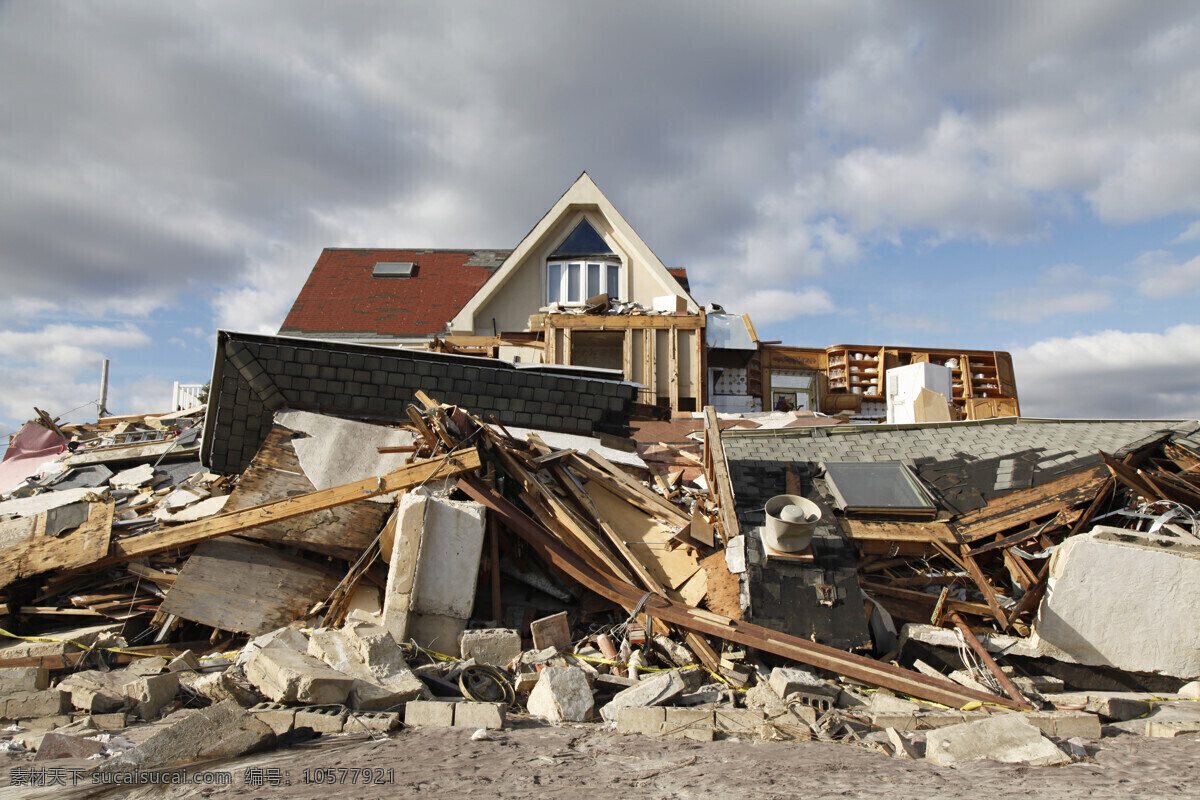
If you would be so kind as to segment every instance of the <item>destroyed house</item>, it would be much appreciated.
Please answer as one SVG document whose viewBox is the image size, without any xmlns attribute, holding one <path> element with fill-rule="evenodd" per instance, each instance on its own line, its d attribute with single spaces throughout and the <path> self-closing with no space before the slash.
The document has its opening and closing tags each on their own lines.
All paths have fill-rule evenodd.
<svg viewBox="0 0 1200 800">
<path fill-rule="evenodd" d="M 676 413 L 698 412 L 706 404 L 728 413 L 780 410 L 835 414 L 862 421 L 890 421 L 887 396 L 899 397 L 904 421 L 915 422 L 1019 416 L 1016 385 L 1010 357 L 1004 352 L 874 345 L 840 345 L 819 349 L 759 342 L 750 316 L 727 313 L 718 306 L 701 307 L 691 295 L 686 270 L 666 267 L 585 172 L 512 250 L 326 249 L 320 256 L 279 331 L 281 336 L 394 346 L 491 357 L 518 364 L 553 364 L 615 371 L 638 387 L 637 402 Z M 890 391 L 888 375 L 915 364 L 930 365 L 914 383 L 913 370 Z M 944 402 L 928 395 L 917 401 L 920 387 L 943 397 Z"/>
</svg>

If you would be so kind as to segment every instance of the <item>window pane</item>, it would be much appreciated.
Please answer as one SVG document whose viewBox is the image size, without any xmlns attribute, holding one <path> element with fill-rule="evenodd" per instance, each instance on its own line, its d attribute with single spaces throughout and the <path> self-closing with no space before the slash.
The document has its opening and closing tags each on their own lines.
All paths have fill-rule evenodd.
<svg viewBox="0 0 1200 800">
<path fill-rule="evenodd" d="M 566 302 L 580 302 L 584 299 L 581 296 L 581 272 L 582 264 L 578 263 L 572 263 L 567 265 L 568 269 L 568 284 Z"/>
<path fill-rule="evenodd" d="M 560 298 L 561 286 L 561 264 L 547 264 L 547 304 L 558 302 Z"/>
<path fill-rule="evenodd" d="M 606 291 L 609 296 L 610 300 L 618 300 L 620 292 L 620 266 L 616 264 L 609 264 L 607 267 L 607 274 Z"/>
<path fill-rule="evenodd" d="M 601 294 L 601 264 L 595 263 L 589 263 L 587 266 L 587 296 L 592 297 Z"/>
</svg>

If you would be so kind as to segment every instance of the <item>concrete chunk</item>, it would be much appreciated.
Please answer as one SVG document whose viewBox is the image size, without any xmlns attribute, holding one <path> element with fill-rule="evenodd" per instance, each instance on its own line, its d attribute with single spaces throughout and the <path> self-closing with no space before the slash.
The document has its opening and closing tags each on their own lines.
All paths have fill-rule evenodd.
<svg viewBox="0 0 1200 800">
<path fill-rule="evenodd" d="M 551 722 L 583 722 L 590 718 L 594 707 L 593 695 L 584 671 L 577 667 L 546 667 L 541 673 L 537 684 L 531 692 L 527 706 L 530 713 Z"/>
<path fill-rule="evenodd" d="M 717 731 L 734 735 L 751 736 L 757 737 L 761 727 L 767 718 L 762 710 L 740 709 L 719 709 L 714 712 L 714 725 Z"/>
<path fill-rule="evenodd" d="M 125 673 L 130 676 L 147 676 L 158 675 L 167 667 L 167 663 L 166 659 L 159 657 L 148 657 L 146 658 L 137 658 L 122 670 Z"/>
<path fill-rule="evenodd" d="M 17 724 L 21 727 L 32 730 L 46 731 L 58 729 L 72 724 L 73 720 L 69 715 L 63 714 L 49 716 L 18 720 Z M 123 719 L 124 715 L 120 715 Z"/>
<path fill-rule="evenodd" d="M 406 704 L 405 711 L 405 724 L 411 726 L 450 727 L 454 724 L 455 708 L 455 703 L 436 701 L 413 701 Z"/>
<path fill-rule="evenodd" d="M 376 626 L 365 626 L 380 631 L 387 644 L 358 636 L 351 627 L 340 630 L 319 630 L 312 633 L 309 640 L 308 654 L 354 679 L 348 702 L 352 708 L 369 711 L 383 711 L 422 697 L 425 690 L 424 684 L 410 670 L 400 656 L 398 665 L 389 647 L 398 648 L 385 630 Z M 374 671 L 365 659 L 364 655 L 376 657 Z"/>
<path fill-rule="evenodd" d="M 301 652 L 306 652 L 308 645 L 308 640 L 301 631 L 290 627 L 285 627 L 261 635 L 250 640 L 238 654 L 234 664 L 242 668 L 256 652 L 263 649 L 276 648 L 285 648 Z"/>
<path fill-rule="evenodd" d="M 133 703 L 133 712 L 146 721 L 155 719 L 167 705 L 173 702 L 178 692 L 179 682 L 177 673 L 168 673 L 141 678 L 123 686 L 123 692 Z"/>
<path fill-rule="evenodd" d="M 666 718 L 666 710 L 661 707 L 625 707 L 618 710 L 617 719 L 617 732 L 623 734 L 659 735 Z"/>
<path fill-rule="evenodd" d="M 689 708 L 669 707 L 665 709 L 665 717 L 662 734 L 664 739 L 677 739 L 704 742 L 712 742 L 714 737 L 714 716 L 712 711 L 703 711 Z"/>
<path fill-rule="evenodd" d="M 794 668 L 776 668 L 772 671 L 768 682 L 772 690 L 781 698 L 786 699 L 793 694 L 824 696 L 830 698 L 830 707 L 840 693 L 840 687 L 819 678 L 805 670 Z"/>
<path fill-rule="evenodd" d="M 886 728 L 886 733 L 893 750 L 893 757 L 903 759 L 917 759 L 921 758 L 919 749 L 901 732 L 893 728 Z"/>
<path fill-rule="evenodd" d="M 49 685 L 49 671 L 43 667 L 15 667 L 0 669 L 0 697 L 20 692 L 33 692 L 47 689 Z"/>
<path fill-rule="evenodd" d="M 309 655 L 282 647 L 269 647 L 257 651 L 251 657 L 246 667 L 246 675 L 250 682 L 267 697 L 278 702 L 302 703 L 308 705 L 344 704 L 354 685 L 354 678 L 331 668 Z"/>
<path fill-rule="evenodd" d="M 992 760 L 1007 763 L 1019 763 L 1034 766 L 1050 766 L 1070 763 L 1070 758 L 1042 734 L 1036 726 L 1024 720 L 1022 714 L 1012 713 L 998 715 L 974 722 L 940 728 L 927 734 L 926 759 L 942 766 L 950 766 L 975 760 Z"/>
<path fill-rule="evenodd" d="M 94 713 L 105 713 L 123 710 L 128 702 L 122 688 L 130 677 L 124 672 L 101 672 L 94 669 L 70 674 L 60 681 L 57 688 L 68 695 L 72 706 L 78 710 Z"/>
<path fill-rule="evenodd" d="M 286 734 L 293 730 L 296 713 L 294 709 L 279 703 L 261 703 L 252 707 L 249 712 L 266 724 L 278 735 Z"/>
<path fill-rule="evenodd" d="M 454 706 L 454 714 L 453 727 L 477 728 L 483 728 L 491 730 L 499 730 L 503 728 L 506 720 L 506 711 L 504 703 L 478 702 L 456 702 Z"/>
<path fill-rule="evenodd" d="M 83 759 L 102 754 L 104 750 L 104 745 L 96 740 L 62 734 L 50 731 L 43 736 L 38 746 L 35 761 L 42 761 L 67 758 Z"/>
<path fill-rule="evenodd" d="M 1045 735 L 1063 739 L 1076 737 L 1086 739 L 1099 739 L 1102 735 L 1099 717 L 1095 714 L 1084 711 L 1064 711 L 1042 711 L 1023 714 L 1025 719 L 1040 729 Z"/>
<path fill-rule="evenodd" d="M 1110 722 L 1119 722 L 1141 718 L 1150 713 L 1153 707 L 1153 695 L 1144 693 L 1122 692 L 1106 692 L 1093 691 L 1089 692 L 1056 694 L 1044 697 L 1057 707 L 1068 706 L 1083 706 L 1083 710 L 1096 714 Z"/>
<path fill-rule="evenodd" d="M 620 692 L 607 704 L 601 710 L 601 715 L 607 721 L 616 721 L 620 708 L 667 705 L 672 702 L 686 690 L 685 682 L 676 669 L 656 675 Z"/>
<path fill-rule="evenodd" d="M 155 769 L 205 760 L 234 757 L 271 748 L 275 743 L 275 734 L 271 727 L 231 701 L 224 701 L 213 706 L 188 714 L 174 724 L 165 727 L 134 748 L 109 760 L 96 769 L 99 773 L 122 773 L 140 769 Z"/>
<path fill-rule="evenodd" d="M 16 693 L 3 700 L 4 706 L 3 715 L 5 719 L 12 720 L 60 715 L 68 711 L 70 705 L 67 694 L 57 689 L 49 689 L 44 691 Z"/>
<path fill-rule="evenodd" d="M 232 668 L 217 672 L 205 674 L 184 672 L 180 673 L 180 683 L 215 704 L 224 700 L 233 700 L 243 707 L 249 707 L 258 702 L 259 698 L 254 692 L 243 686 L 235 679 Z"/>
<path fill-rule="evenodd" d="M 172 672 L 189 671 L 198 671 L 201 667 L 199 660 L 191 650 L 186 650 L 167 664 L 167 669 Z"/>
<path fill-rule="evenodd" d="M 464 631 L 459 638 L 460 651 L 463 659 L 474 659 L 476 663 L 505 667 L 519 657 L 522 651 L 520 634 L 516 630 L 508 629 L 479 629 Z"/>
</svg>

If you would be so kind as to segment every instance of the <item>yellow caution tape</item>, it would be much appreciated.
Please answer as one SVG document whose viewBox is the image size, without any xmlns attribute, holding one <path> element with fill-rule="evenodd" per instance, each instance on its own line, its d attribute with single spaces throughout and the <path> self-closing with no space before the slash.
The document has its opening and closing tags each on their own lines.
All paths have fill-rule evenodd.
<svg viewBox="0 0 1200 800">
<path fill-rule="evenodd" d="M 73 640 L 55 637 L 27 636 L 17 635 L 0 627 L 0 635 L 20 640 L 36 642 L 55 643 L 66 643 L 74 645 L 84 651 L 92 649 L 102 651 L 128 655 L 141 658 L 159 657 L 154 654 L 142 653 L 115 647 L 94 648 Z"/>
</svg>

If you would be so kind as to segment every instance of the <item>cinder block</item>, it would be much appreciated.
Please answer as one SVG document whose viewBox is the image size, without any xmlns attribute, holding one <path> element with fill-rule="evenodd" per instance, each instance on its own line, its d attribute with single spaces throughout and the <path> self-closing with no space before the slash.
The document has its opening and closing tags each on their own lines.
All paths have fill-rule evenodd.
<svg viewBox="0 0 1200 800">
<path fill-rule="evenodd" d="M 406 704 L 405 711 L 405 724 L 409 726 L 450 727 L 454 724 L 456 704 L 452 702 L 430 701 L 411 701 Z"/>
<path fill-rule="evenodd" d="M 349 733 L 364 731 L 377 731 L 386 732 L 394 730 L 400 726 L 399 714 L 395 712 L 352 712 L 346 718 L 343 725 L 343 731 Z"/>
<path fill-rule="evenodd" d="M 760 729 L 766 718 L 765 714 L 762 710 L 742 709 L 719 709 L 713 712 L 714 724 L 716 731 L 731 734 L 758 737 Z"/>
<path fill-rule="evenodd" d="M 666 718 L 666 710 L 661 707 L 627 707 L 619 709 L 617 717 L 617 732 L 623 734 L 658 735 L 661 731 Z"/>
<path fill-rule="evenodd" d="M 326 705 L 324 706 L 308 706 L 297 708 L 295 712 L 294 724 L 295 728 L 309 727 L 320 733 L 342 733 L 348 710 L 342 705 Z"/>
<path fill-rule="evenodd" d="M 1200 738 L 1200 723 L 1189 721 L 1165 721 L 1147 720 L 1145 732 L 1146 737 L 1161 738 L 1177 738 L 1181 737 L 1192 738 Z"/>
<path fill-rule="evenodd" d="M 455 702 L 453 727 L 485 728 L 491 730 L 498 730 L 503 728 L 506 720 L 506 712 L 504 703 Z"/>
<path fill-rule="evenodd" d="M 258 704 L 249 709 L 251 713 L 274 730 L 277 735 L 283 735 L 293 730 L 296 710 L 279 703 L 267 702 Z"/>
<path fill-rule="evenodd" d="M 477 663 L 503 666 L 508 665 L 522 653 L 520 634 L 516 630 L 500 628 L 497 629 L 478 629 L 464 631 L 460 637 L 460 651 L 464 659 L 473 658 Z"/>
<path fill-rule="evenodd" d="M 714 715 L 712 711 L 702 711 L 688 708 L 668 707 L 665 711 L 665 720 L 663 726 L 663 738 L 688 740 L 702 742 L 712 742 L 714 735 Z"/>
<path fill-rule="evenodd" d="M 1039 728 L 1045 735 L 1060 738 L 1072 738 L 1097 739 L 1101 737 L 1101 725 L 1098 715 L 1082 711 L 1043 711 L 1024 714 L 1024 718 Z"/>
</svg>

